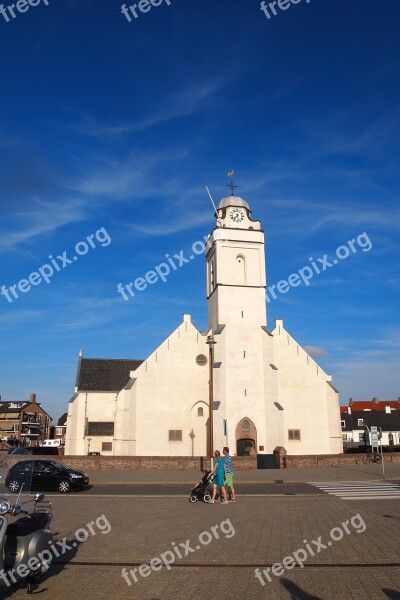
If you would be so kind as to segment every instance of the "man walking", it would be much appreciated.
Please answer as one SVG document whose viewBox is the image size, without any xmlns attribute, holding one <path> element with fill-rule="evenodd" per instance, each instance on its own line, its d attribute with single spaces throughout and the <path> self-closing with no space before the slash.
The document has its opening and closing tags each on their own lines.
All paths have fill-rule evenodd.
<svg viewBox="0 0 400 600">
<path fill-rule="evenodd" d="M 223 453 L 225 457 L 226 476 L 225 483 L 226 488 L 228 488 L 229 502 L 236 502 L 236 498 L 233 483 L 233 475 L 232 460 L 229 454 L 229 450 L 228 446 L 223 448 Z"/>
</svg>

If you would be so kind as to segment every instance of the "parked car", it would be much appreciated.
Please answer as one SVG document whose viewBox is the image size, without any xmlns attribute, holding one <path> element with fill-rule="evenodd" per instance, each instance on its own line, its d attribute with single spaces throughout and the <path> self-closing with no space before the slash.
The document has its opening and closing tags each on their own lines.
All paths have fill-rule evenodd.
<svg viewBox="0 0 400 600">
<path fill-rule="evenodd" d="M 100 452 L 98 451 L 90 451 L 89 453 L 88 451 L 88 456 L 100 456 Z"/>
<path fill-rule="evenodd" d="M 5 481 L 6 487 L 12 492 L 18 493 L 23 483 L 24 485 L 23 490 L 35 489 L 44 490 L 48 489 L 52 490 L 56 489 L 61 493 L 67 493 L 75 489 L 81 489 L 85 487 L 89 484 L 89 478 L 87 474 L 81 471 L 73 469 L 62 463 L 54 460 L 46 459 L 33 459 L 20 461 L 11 467 L 8 472 Z"/>
</svg>

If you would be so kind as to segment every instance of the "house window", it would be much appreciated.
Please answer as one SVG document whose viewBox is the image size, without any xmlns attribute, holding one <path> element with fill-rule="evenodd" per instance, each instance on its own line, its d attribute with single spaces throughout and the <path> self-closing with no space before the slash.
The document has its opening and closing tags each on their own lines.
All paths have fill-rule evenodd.
<svg viewBox="0 0 400 600">
<path fill-rule="evenodd" d="M 102 445 L 102 451 L 106 451 L 108 452 L 112 451 L 112 442 L 103 442 Z"/>
<path fill-rule="evenodd" d="M 245 420 L 242 423 L 242 431 L 246 431 L 246 432 L 250 431 L 250 426 L 249 421 Z"/>
<path fill-rule="evenodd" d="M 203 407 L 198 407 L 198 415 L 199 417 L 203 417 L 203 413 L 204 413 Z"/>
<path fill-rule="evenodd" d="M 364 424 L 364 423 L 363 419 L 358 419 L 357 422 L 358 422 L 358 426 L 363 426 Z"/>
<path fill-rule="evenodd" d="M 182 440 L 182 430 L 169 430 L 169 441 L 172 442 L 181 442 Z"/>
<path fill-rule="evenodd" d="M 342 434 L 342 439 L 343 441 L 347 441 L 348 437 L 347 434 Z"/>
<path fill-rule="evenodd" d="M 56 427 L 56 435 L 62 435 L 63 433 L 63 428 L 61 427 Z"/>
<path fill-rule="evenodd" d="M 364 432 L 362 433 L 357 434 L 359 435 L 359 441 L 362 442 L 360 441 L 365 441 L 364 438 Z"/>
<path fill-rule="evenodd" d="M 300 430 L 296 430 L 298 429 L 294 430 L 288 430 L 288 439 L 291 441 L 300 441 Z"/>
<path fill-rule="evenodd" d="M 342 428 L 345 427 L 345 422 L 343 419 L 341 422 L 341 426 Z"/>
</svg>

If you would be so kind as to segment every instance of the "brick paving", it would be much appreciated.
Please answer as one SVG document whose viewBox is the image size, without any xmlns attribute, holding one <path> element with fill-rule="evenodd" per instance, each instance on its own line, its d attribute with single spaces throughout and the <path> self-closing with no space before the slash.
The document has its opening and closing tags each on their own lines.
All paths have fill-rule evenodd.
<svg viewBox="0 0 400 600">
<path fill-rule="evenodd" d="M 188 600 L 192 599 L 247 600 L 400 600 L 400 568 L 349 569 L 319 569 L 296 571 L 275 580 L 263 587 L 254 578 L 252 569 L 246 568 L 229 569 L 195 568 L 177 568 L 170 572 L 164 571 L 154 573 L 129 587 L 121 577 L 120 569 L 113 567 L 78 567 L 68 566 L 58 573 L 52 572 L 47 580 L 40 587 L 40 597 L 44 600 L 56 598 L 62 600 L 79 599 L 114 600 Z M 12 595 L 13 598 L 26 598 L 26 590 L 19 590 Z"/>
<path fill-rule="evenodd" d="M 184 498 L 87 497 L 79 494 L 51 498 L 54 514 L 52 528 L 58 537 L 72 540 L 77 529 L 105 514 L 111 525 L 111 531 L 105 536 L 98 531 L 67 556 L 65 564 L 52 565 L 47 580 L 40 585 L 40 598 L 68 600 L 75 598 L 161 600 L 200 598 L 230 600 L 257 599 L 308 600 L 352 600 L 379 599 L 400 600 L 400 567 L 387 565 L 400 563 L 400 503 L 394 500 L 348 501 L 332 496 L 241 498 L 236 504 L 222 505 L 191 504 Z M 323 544 L 331 540 L 330 531 L 359 513 L 366 525 L 366 530 L 358 534 L 349 523 L 350 533 L 306 561 L 306 567 L 286 571 L 263 586 L 255 577 L 254 567 L 265 568 L 291 554 L 321 536 Z M 193 547 L 200 545 L 200 549 L 175 563 L 172 569 L 152 573 L 129 587 L 121 575 L 122 566 L 132 569 L 171 549 L 173 541 L 178 545 L 187 541 Z M 228 540 L 220 530 L 220 539 L 213 539 L 208 545 L 199 544 L 199 535 L 228 519 L 236 531 Z M 24 589 L 11 594 L 18 598 L 27 593 Z M 229 535 L 232 531 L 225 522 L 225 533 Z M 2 598 L 12 597 L 8 591 Z"/>
</svg>

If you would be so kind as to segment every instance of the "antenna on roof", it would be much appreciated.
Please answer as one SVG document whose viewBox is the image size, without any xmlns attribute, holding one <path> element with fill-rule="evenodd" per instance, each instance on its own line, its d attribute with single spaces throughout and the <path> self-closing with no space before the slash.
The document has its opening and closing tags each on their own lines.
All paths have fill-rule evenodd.
<svg viewBox="0 0 400 600">
<path fill-rule="evenodd" d="M 217 216 L 217 209 L 212 197 L 212 196 L 210 192 L 207 184 L 206 183 L 205 187 L 208 194 L 213 207 L 216 214 Z"/>
</svg>

